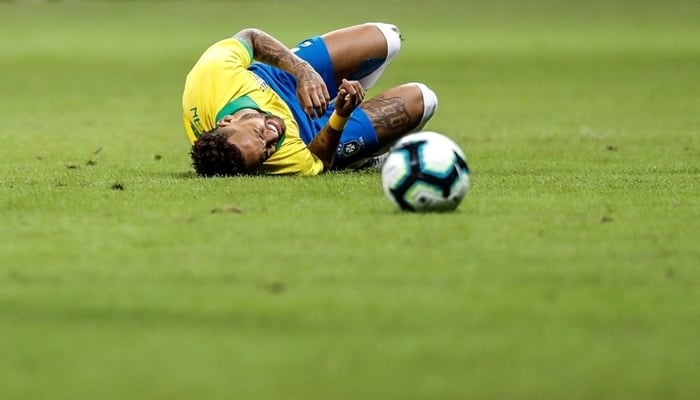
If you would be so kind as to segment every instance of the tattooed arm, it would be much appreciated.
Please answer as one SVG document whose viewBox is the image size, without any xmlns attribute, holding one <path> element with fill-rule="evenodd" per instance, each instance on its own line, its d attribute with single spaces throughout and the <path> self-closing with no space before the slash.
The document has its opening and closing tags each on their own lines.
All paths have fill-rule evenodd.
<svg viewBox="0 0 700 400">
<path fill-rule="evenodd" d="M 308 145 L 308 149 L 319 158 L 321 159 L 324 165 L 324 170 L 328 170 L 332 167 L 337 149 L 343 129 L 347 120 L 355 109 L 361 104 L 365 96 L 365 92 L 361 84 L 357 81 L 350 81 L 343 79 L 338 92 L 335 102 L 335 110 L 329 121 L 314 138 Z"/>
<path fill-rule="evenodd" d="M 304 110 L 312 119 L 324 114 L 330 101 L 328 90 L 323 80 L 310 64 L 297 56 L 278 40 L 261 30 L 250 28 L 239 32 L 234 37 L 248 43 L 253 51 L 253 59 L 281 69 L 295 76 L 297 80 L 297 96 Z"/>
</svg>

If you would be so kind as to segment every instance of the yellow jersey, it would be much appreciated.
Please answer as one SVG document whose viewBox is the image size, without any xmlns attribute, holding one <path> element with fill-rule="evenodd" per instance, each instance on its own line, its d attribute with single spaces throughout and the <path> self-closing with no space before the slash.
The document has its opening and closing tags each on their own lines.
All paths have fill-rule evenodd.
<svg viewBox="0 0 700 400">
<path fill-rule="evenodd" d="M 276 152 L 261 165 L 259 172 L 267 174 L 317 175 L 323 171 L 323 162 L 310 151 L 300 137 L 299 127 L 286 103 L 264 80 L 247 69 L 253 62 L 253 51 L 246 42 L 233 38 L 229 38 L 215 43 L 204 52 L 187 76 L 182 100 L 184 127 L 192 144 L 200 135 L 215 128 L 220 119 L 244 108 L 250 108 L 278 116 L 284 120 L 287 130 L 278 143 Z"/>
</svg>

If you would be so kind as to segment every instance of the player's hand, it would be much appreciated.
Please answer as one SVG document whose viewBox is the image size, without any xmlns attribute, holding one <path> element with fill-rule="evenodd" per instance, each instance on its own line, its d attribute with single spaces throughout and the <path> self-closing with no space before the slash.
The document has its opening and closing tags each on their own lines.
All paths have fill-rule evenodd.
<svg viewBox="0 0 700 400">
<path fill-rule="evenodd" d="M 335 101 L 335 111 L 337 115 L 344 118 L 348 118 L 354 109 L 358 107 L 362 102 L 365 95 L 365 91 L 361 84 L 357 81 L 350 81 L 346 79 L 343 79 L 339 89 L 338 95 Z"/>
<path fill-rule="evenodd" d="M 297 95 L 302 107 L 309 116 L 313 119 L 318 118 L 324 114 L 330 101 L 330 97 L 326 86 L 320 75 L 307 63 L 305 62 L 297 65 L 294 71 L 297 79 Z"/>
</svg>

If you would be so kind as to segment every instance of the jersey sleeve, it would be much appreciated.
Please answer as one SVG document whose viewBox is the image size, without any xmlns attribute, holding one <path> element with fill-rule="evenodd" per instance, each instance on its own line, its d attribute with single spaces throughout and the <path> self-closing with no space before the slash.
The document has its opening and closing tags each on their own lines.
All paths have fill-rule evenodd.
<svg viewBox="0 0 700 400">
<path fill-rule="evenodd" d="M 245 69 L 253 62 L 253 53 L 252 49 L 247 42 L 234 38 L 228 38 L 215 43 L 204 52 L 197 64 L 212 64 L 217 65 L 223 62 L 226 67 L 231 68 L 239 67 Z"/>
<path fill-rule="evenodd" d="M 322 160 L 312 153 L 302 141 L 298 138 L 292 139 L 288 138 L 280 149 L 275 153 L 259 168 L 258 172 L 265 174 L 282 175 L 290 175 L 311 176 L 321 174 L 324 170 L 324 166 Z"/>
</svg>

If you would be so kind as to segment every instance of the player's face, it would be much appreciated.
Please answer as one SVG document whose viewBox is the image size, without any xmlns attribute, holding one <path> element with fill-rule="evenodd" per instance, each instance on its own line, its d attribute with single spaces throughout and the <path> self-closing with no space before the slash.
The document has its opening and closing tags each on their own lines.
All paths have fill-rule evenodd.
<svg viewBox="0 0 700 400">
<path fill-rule="evenodd" d="M 251 112 L 243 115 L 237 118 L 226 118 L 219 122 L 219 126 L 225 129 L 232 129 L 236 131 L 228 138 L 228 142 L 237 146 L 243 155 L 244 161 L 248 169 L 255 169 L 271 156 L 276 150 L 277 143 L 284 133 L 286 128 L 284 121 L 280 117 L 257 112 Z"/>
</svg>

